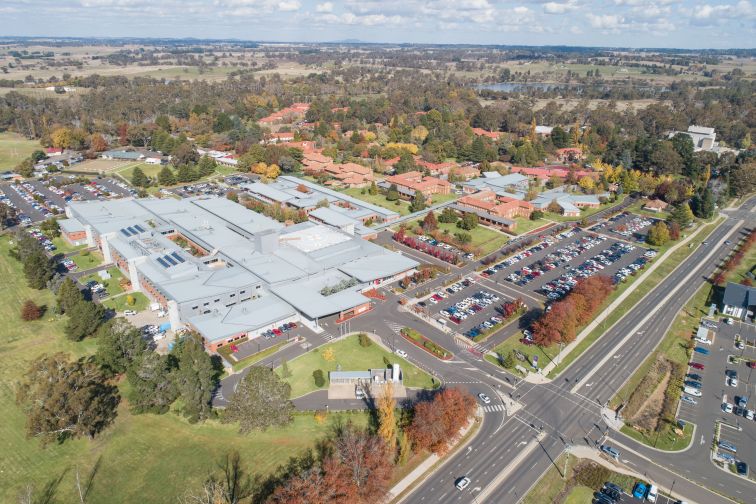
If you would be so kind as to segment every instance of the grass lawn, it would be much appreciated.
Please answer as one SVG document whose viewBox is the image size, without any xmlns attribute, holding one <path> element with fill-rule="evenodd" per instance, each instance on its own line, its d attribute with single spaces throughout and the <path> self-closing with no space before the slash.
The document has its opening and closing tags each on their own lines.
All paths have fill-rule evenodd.
<svg viewBox="0 0 756 504">
<path fill-rule="evenodd" d="M 123 294 L 106 299 L 102 304 L 106 307 L 114 310 L 117 312 L 122 312 L 128 309 L 138 312 L 146 309 L 149 305 L 149 299 L 143 294 L 139 292 L 133 292 L 129 294 Z M 134 305 L 130 305 L 126 302 L 129 296 L 133 297 L 135 301 Z"/>
<path fill-rule="evenodd" d="M 373 195 L 369 194 L 366 190 L 365 194 L 361 194 L 362 188 L 349 188 L 341 191 L 345 194 L 372 204 L 380 206 L 394 211 L 402 215 L 406 215 L 410 213 L 409 208 L 409 201 L 399 200 L 394 202 L 388 201 L 384 195 L 380 193 Z"/>
<path fill-rule="evenodd" d="M 721 218 L 713 222 L 705 225 L 696 237 L 688 242 L 689 246 L 683 246 L 670 255 L 661 265 L 656 268 L 652 274 L 627 297 L 622 305 L 616 309 L 597 327 L 568 354 L 563 357 L 561 364 L 555 367 L 549 374 L 549 378 L 555 378 L 567 366 L 578 357 L 610 327 L 630 310 L 638 302 L 667 276 L 695 250 L 721 222 Z M 607 306 L 629 286 L 629 282 L 622 284 L 610 296 L 603 306 Z M 665 249 L 660 249 L 657 259 L 662 255 Z"/>
<path fill-rule="evenodd" d="M 517 223 L 516 229 L 515 227 L 516 234 L 521 235 L 525 234 L 533 230 L 544 226 L 548 224 L 548 220 L 544 219 L 539 219 L 535 220 L 526 219 L 522 217 L 517 217 L 513 220 Z"/>
<path fill-rule="evenodd" d="M 31 154 L 35 150 L 43 150 L 38 140 L 29 140 L 22 136 L 15 133 L 8 132 L 4 132 L 0 134 L 0 170 L 5 170 L 12 169 Z"/>
<path fill-rule="evenodd" d="M 390 362 L 399 364 L 403 373 L 405 386 L 416 388 L 433 388 L 435 383 L 430 376 L 405 360 L 385 350 L 374 342 L 368 347 L 361 347 L 358 342 L 357 334 L 336 342 L 319 347 L 287 363 L 291 376 L 285 380 L 290 383 L 292 387 L 291 397 L 295 398 L 317 390 L 312 374 L 316 369 L 321 369 L 326 379 L 326 388 L 328 383 L 328 372 L 337 370 L 337 366 L 341 365 L 341 370 L 364 371 L 373 368 L 385 368 L 384 357 Z M 323 356 L 326 349 L 333 349 L 334 359 L 328 362 Z M 277 367 L 276 371 L 281 375 L 281 368 Z"/>
<path fill-rule="evenodd" d="M 110 267 L 107 271 L 111 276 L 111 278 L 107 280 L 102 280 L 98 273 L 94 273 L 80 279 L 80 283 L 85 284 L 91 281 L 96 281 L 105 287 L 109 296 L 115 296 L 125 292 L 121 287 L 119 282 L 123 275 L 117 267 Z"/>
<path fill-rule="evenodd" d="M 670 424 L 665 423 L 663 429 L 658 433 L 658 437 L 656 433 L 648 433 L 640 432 L 628 426 L 622 426 L 621 432 L 634 439 L 649 446 L 653 446 L 659 450 L 672 451 L 678 451 L 687 447 L 691 442 L 694 430 L 694 425 L 686 422 L 683 432 L 683 436 L 677 436 L 674 432 L 674 430 Z"/>
<path fill-rule="evenodd" d="M 542 347 L 535 345 L 525 345 L 519 341 L 523 336 L 520 331 L 493 349 L 498 354 L 505 356 L 510 352 L 517 350 L 526 356 L 527 362 L 519 361 L 513 353 L 514 363 L 520 365 L 532 372 L 535 371 L 531 366 L 534 356 L 538 356 L 538 363 L 541 368 L 553 360 L 556 360 L 559 352 L 559 346 L 555 345 L 550 347 Z M 499 360 L 492 356 L 487 356 L 488 360 L 496 365 L 500 365 Z M 511 371 L 516 372 L 513 368 Z"/>
<path fill-rule="evenodd" d="M 99 251 L 84 251 L 80 253 L 70 257 L 78 267 L 80 271 L 90 269 L 101 265 L 104 259 L 102 255 Z"/>
<path fill-rule="evenodd" d="M 61 236 L 52 239 L 53 244 L 57 247 L 55 252 L 63 253 L 67 253 L 79 250 L 86 248 L 86 244 L 77 246 L 72 245 Z"/>
<path fill-rule="evenodd" d="M 174 415 L 132 415 L 123 400 L 115 424 L 93 440 L 75 440 L 42 448 L 37 440 L 26 438 L 24 431 L 25 417 L 14 401 L 14 385 L 32 362 L 44 353 L 65 352 L 75 357 L 93 354 L 97 340 L 91 339 L 75 343 L 62 336 L 65 317 L 46 316 L 36 322 L 22 322 L 19 317 L 20 308 L 25 299 L 33 299 L 39 304 L 54 305 L 52 292 L 31 290 L 26 287 L 20 264 L 8 256 L 8 240 L 3 237 L 0 241 L 0 274 L 4 280 L 0 293 L 0 316 L 5 323 L 0 329 L 0 450 L 4 454 L 0 459 L 0 502 L 16 502 L 19 491 L 31 482 L 39 491 L 49 480 L 63 476 L 57 496 L 60 503 L 77 501 L 74 484 L 76 466 L 85 474 L 101 456 L 101 466 L 92 488 L 89 502 L 114 502 L 113 495 L 120 502 L 174 502 L 189 489 L 200 485 L 209 472 L 216 471 L 219 459 L 231 450 L 239 450 L 245 467 L 251 472 L 269 474 L 291 457 L 302 454 L 317 443 L 337 421 L 349 419 L 360 425 L 367 425 L 367 414 L 330 414 L 325 424 L 319 425 L 311 415 L 297 415 L 289 426 L 242 436 L 234 425 L 222 425 L 215 421 L 192 425 Z"/>
<path fill-rule="evenodd" d="M 576 485 L 570 492 L 565 499 L 564 504 L 586 504 L 591 502 L 593 498 L 593 494 L 595 493 L 597 489 L 592 489 L 588 487 L 580 485 Z"/>
<path fill-rule="evenodd" d="M 640 199 L 625 209 L 625 211 L 640 215 L 662 219 L 666 219 L 668 216 L 668 212 L 654 212 L 646 210 L 642 208 L 646 201 L 645 199 Z"/>
<path fill-rule="evenodd" d="M 509 241 L 510 237 L 504 233 L 484 226 L 479 225 L 469 231 L 464 230 L 451 223 L 442 223 L 438 222 L 438 228 L 443 232 L 448 232 L 447 234 L 451 236 L 458 232 L 469 233 L 472 237 L 471 245 L 480 248 L 484 256 L 500 249 Z M 422 219 L 416 221 L 412 221 L 409 225 L 409 230 L 412 231 L 421 225 Z"/>
<path fill-rule="evenodd" d="M 163 165 L 154 165 L 141 162 L 134 162 L 136 163 L 131 163 L 116 171 L 116 173 L 126 179 L 130 184 L 134 170 L 138 167 L 141 168 L 145 175 L 152 178 L 156 178 L 158 174 L 162 169 Z"/>
</svg>

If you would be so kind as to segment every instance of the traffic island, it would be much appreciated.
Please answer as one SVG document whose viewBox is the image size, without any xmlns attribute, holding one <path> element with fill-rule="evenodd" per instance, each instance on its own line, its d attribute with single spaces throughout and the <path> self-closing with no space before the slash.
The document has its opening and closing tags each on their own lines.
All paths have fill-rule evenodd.
<svg viewBox="0 0 756 504">
<path fill-rule="evenodd" d="M 453 358 L 453 354 L 417 331 L 408 327 L 404 327 L 400 331 L 401 336 L 414 345 L 420 348 L 441 360 L 449 361 Z"/>
</svg>

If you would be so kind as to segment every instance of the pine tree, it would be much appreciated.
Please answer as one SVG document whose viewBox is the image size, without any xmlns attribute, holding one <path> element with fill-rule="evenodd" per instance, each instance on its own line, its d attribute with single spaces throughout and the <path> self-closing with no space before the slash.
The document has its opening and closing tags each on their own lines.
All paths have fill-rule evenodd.
<svg viewBox="0 0 756 504">
<path fill-rule="evenodd" d="M 147 187 L 149 184 L 149 180 L 141 168 L 137 166 L 134 170 L 131 178 L 132 184 L 136 187 Z"/>
<path fill-rule="evenodd" d="M 508 352 L 504 358 L 503 363 L 502 363 L 505 368 L 510 369 L 514 367 L 514 360 L 512 355 L 512 351 Z"/>
<path fill-rule="evenodd" d="M 176 399 L 178 395 L 175 384 L 171 379 L 171 360 L 169 356 L 165 356 L 151 351 L 147 351 L 140 354 L 131 364 L 128 369 L 127 377 L 132 390 L 130 401 L 131 410 L 135 413 L 147 413 L 162 414 L 167 412 L 170 406 Z"/>
<path fill-rule="evenodd" d="M 158 180 L 161 185 L 168 186 L 176 184 L 176 178 L 173 172 L 173 170 L 166 165 L 161 170 L 158 175 Z"/>
<path fill-rule="evenodd" d="M 48 281 L 52 279 L 55 273 L 52 261 L 39 246 L 29 252 L 23 259 L 23 270 L 30 288 L 40 290 L 45 288 Z"/>
<path fill-rule="evenodd" d="M 399 194 L 397 185 L 392 183 L 388 189 L 386 197 L 387 201 L 397 201 L 399 198 Z"/>
<path fill-rule="evenodd" d="M 408 460 L 412 453 L 410 441 L 406 431 L 402 430 L 398 437 L 399 451 L 397 461 L 397 465 L 404 465 Z"/>
<path fill-rule="evenodd" d="M 65 313 L 72 309 L 77 303 L 83 300 L 83 297 L 80 291 L 74 282 L 70 277 L 66 277 L 61 284 L 57 293 L 57 300 L 58 312 Z"/>
<path fill-rule="evenodd" d="M 244 434 L 254 430 L 264 430 L 271 426 L 283 426 L 291 422 L 294 408 L 289 399 L 291 391 L 291 386 L 280 378 L 274 371 L 267 367 L 253 366 L 239 384 L 224 413 L 222 419 L 223 423 L 240 422 L 240 433 Z"/>
<path fill-rule="evenodd" d="M 370 186 L 368 192 L 370 195 L 376 195 L 378 194 L 378 190 L 375 181 L 372 181 Z"/>
<path fill-rule="evenodd" d="M 206 155 L 199 160 L 198 166 L 198 170 L 200 177 L 205 177 L 213 174 L 216 170 L 217 165 L 215 160 Z"/>
<path fill-rule="evenodd" d="M 90 301 L 80 300 L 71 309 L 67 311 L 68 321 L 64 329 L 66 336 L 73 341 L 80 341 L 86 337 L 93 334 L 97 330 L 104 320 L 105 311 L 102 305 L 94 303 Z"/>
<path fill-rule="evenodd" d="M 189 165 L 181 165 L 178 169 L 177 175 L 176 177 L 178 182 L 183 183 L 191 182 L 193 178 L 192 170 Z"/>
<path fill-rule="evenodd" d="M 183 413 L 192 423 L 209 418 L 212 413 L 210 401 L 217 379 L 210 357 L 205 351 L 201 336 L 196 333 L 192 332 L 182 338 L 175 346 L 172 354 L 178 362 L 178 366 L 171 374 L 174 383 L 184 404 Z"/>
<path fill-rule="evenodd" d="M 418 212 L 424 210 L 426 207 L 426 197 L 421 191 L 417 190 L 409 207 L 410 212 Z"/>
</svg>

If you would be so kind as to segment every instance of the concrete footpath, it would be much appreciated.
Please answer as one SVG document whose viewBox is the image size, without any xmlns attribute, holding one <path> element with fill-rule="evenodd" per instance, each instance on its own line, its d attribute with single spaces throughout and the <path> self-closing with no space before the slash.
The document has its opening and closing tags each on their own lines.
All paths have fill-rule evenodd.
<svg viewBox="0 0 756 504">
<path fill-rule="evenodd" d="M 668 257 L 695 237 L 707 225 L 704 224 L 684 239 L 666 251 L 661 257 L 657 258 L 649 268 L 629 287 L 606 308 L 589 324 L 579 333 L 574 341 L 566 345 L 562 351 L 562 358 L 566 357 L 573 350 L 601 323 L 609 316 L 652 274 Z M 525 380 L 537 383 L 543 383 L 551 380 L 545 377 L 558 365 L 553 360 L 541 369 L 540 373 L 529 373 Z"/>
</svg>

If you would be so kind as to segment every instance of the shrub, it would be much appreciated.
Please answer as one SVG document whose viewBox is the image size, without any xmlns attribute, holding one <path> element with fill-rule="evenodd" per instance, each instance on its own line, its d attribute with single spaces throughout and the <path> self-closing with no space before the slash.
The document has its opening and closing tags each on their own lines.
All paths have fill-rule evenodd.
<svg viewBox="0 0 756 504">
<path fill-rule="evenodd" d="M 42 311 L 40 307 L 35 303 L 31 300 L 27 300 L 22 307 L 21 314 L 21 318 L 25 321 L 31 321 L 39 319 L 42 315 Z"/>
<path fill-rule="evenodd" d="M 362 347 L 368 347 L 372 345 L 372 342 L 368 336 L 364 333 L 360 333 L 358 336 L 359 345 Z"/>
<path fill-rule="evenodd" d="M 315 385 L 320 388 L 324 386 L 325 384 L 325 380 L 323 371 L 320 369 L 316 369 L 318 370 L 313 371 L 313 377 Z"/>
<path fill-rule="evenodd" d="M 576 481 L 580 484 L 592 488 L 601 488 L 611 475 L 611 471 L 605 467 L 601 466 L 594 462 L 588 462 L 590 463 L 582 464 L 575 468 L 575 472 L 574 476 Z"/>
<path fill-rule="evenodd" d="M 136 302 L 136 299 L 131 295 L 127 295 L 126 301 L 127 305 L 132 306 L 134 306 Z"/>
<path fill-rule="evenodd" d="M 327 419 L 327 412 L 322 410 L 319 410 L 315 412 L 314 417 L 315 421 L 320 425 L 322 425 Z"/>
</svg>

